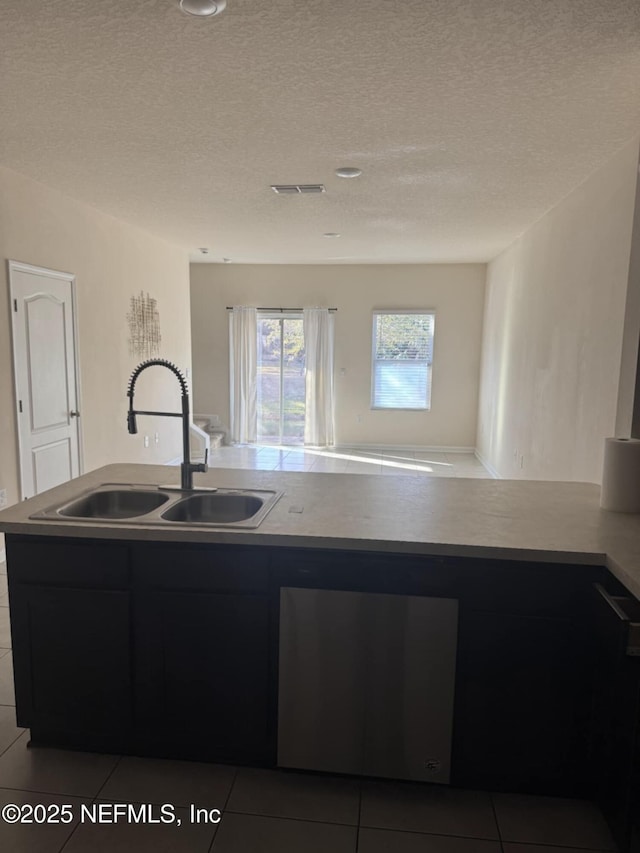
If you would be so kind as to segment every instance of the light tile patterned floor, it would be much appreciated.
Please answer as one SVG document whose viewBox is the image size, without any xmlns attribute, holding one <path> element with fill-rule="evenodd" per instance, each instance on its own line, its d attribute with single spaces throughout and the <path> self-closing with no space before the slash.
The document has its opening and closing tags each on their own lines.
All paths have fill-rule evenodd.
<svg viewBox="0 0 640 853">
<path fill-rule="evenodd" d="M 391 475 L 398 476 L 425 476 L 489 478 L 493 477 L 471 452 L 411 451 L 370 450 L 365 448 L 315 449 L 269 445 L 246 445 L 212 449 L 208 464 L 213 468 L 237 468 L 255 470 L 271 470 Z"/>
<path fill-rule="evenodd" d="M 542 797 L 485 793 L 401 782 L 365 780 L 187 762 L 143 759 L 28 747 L 29 732 L 16 727 L 11 662 L 8 607 L 0 602 L 0 687 L 0 805 L 70 805 L 73 818 L 71 824 L 11 824 L 0 819 L 0 850 L 9 853 L 200 853 L 589 853 L 616 850 L 598 809 L 588 802 Z M 157 820 L 161 804 L 171 804 L 180 825 L 117 822 L 99 825 L 79 821 L 82 806 L 117 804 L 150 804 Z M 219 824 L 191 821 L 190 804 L 208 812 L 218 808 L 223 814 Z M 6 592 L 6 566 L 0 563 L 0 597 Z"/>
</svg>

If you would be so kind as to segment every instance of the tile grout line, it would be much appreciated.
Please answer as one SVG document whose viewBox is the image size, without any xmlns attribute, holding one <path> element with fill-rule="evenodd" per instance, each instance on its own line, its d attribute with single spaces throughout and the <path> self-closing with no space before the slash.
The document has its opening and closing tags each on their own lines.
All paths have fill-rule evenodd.
<svg viewBox="0 0 640 853">
<path fill-rule="evenodd" d="M 123 758 L 122 754 L 115 757 L 117 759 L 113 767 L 91 801 L 92 803 L 96 803 L 95 802 L 104 788 L 119 766 Z"/>
<path fill-rule="evenodd" d="M 497 842 L 501 844 L 500 840 L 495 838 L 488 838 L 485 836 L 477 836 L 461 835 L 446 833 L 427 832 L 414 829 L 400 829 L 396 827 L 371 826 L 365 825 L 361 828 L 387 832 L 391 832 L 399 834 L 416 835 L 423 836 L 427 838 L 436 838 L 440 839 L 444 838 L 471 841 Z M 580 853 L 584 853 L 581 849 Z"/>
<path fill-rule="evenodd" d="M 225 809 L 225 814 L 234 815 L 241 817 L 253 817 L 262 818 L 270 820 L 282 820 L 300 823 L 309 823 L 321 825 L 328 825 L 339 826 L 352 829 L 358 826 L 352 823 L 345 823 L 333 820 L 324 820 L 286 815 L 279 815 L 251 812 L 242 812 Z"/>
<path fill-rule="evenodd" d="M 208 853 L 212 853 L 213 849 L 224 814 L 227 813 L 226 808 L 228 804 L 240 770 L 237 766 L 235 770 L 226 799 L 221 811 L 221 818 L 220 822 L 216 827 L 208 849 Z"/>
<path fill-rule="evenodd" d="M 497 831 L 501 851 L 504 853 L 504 846 L 499 822 L 497 812 L 496 805 L 494 800 L 494 796 L 492 792 L 490 792 L 489 795 L 493 813 Z"/>
<path fill-rule="evenodd" d="M 0 751 L 0 757 L 2 757 L 19 739 L 24 734 L 26 730 L 22 730 L 16 737 L 5 749 Z M 3 707 L 16 707 L 14 706 L 0 706 Z"/>
<path fill-rule="evenodd" d="M 111 770 L 93 798 L 91 800 L 91 804 L 95 803 L 100 793 L 103 789 L 119 765 L 122 759 L 122 755 L 118 756 L 113 768 Z M 58 853 L 63 853 L 64 849 L 69 843 L 81 824 L 79 819 L 72 831 L 59 849 Z"/>
<path fill-rule="evenodd" d="M 356 833 L 356 853 L 358 853 L 360 837 L 361 820 L 362 810 L 363 781 L 362 777 L 360 777 L 359 782 L 358 814 L 358 817 Z"/>
</svg>

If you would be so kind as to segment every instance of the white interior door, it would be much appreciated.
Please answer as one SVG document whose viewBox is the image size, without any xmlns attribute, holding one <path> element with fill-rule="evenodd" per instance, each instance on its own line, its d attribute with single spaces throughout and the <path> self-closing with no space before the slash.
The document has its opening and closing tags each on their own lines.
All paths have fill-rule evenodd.
<svg viewBox="0 0 640 853">
<path fill-rule="evenodd" d="M 67 481 L 80 473 L 79 411 L 78 406 L 74 306 L 74 276 L 10 261 L 9 268 L 14 356 L 14 376 L 15 380 L 22 498 L 27 498 Z"/>
</svg>

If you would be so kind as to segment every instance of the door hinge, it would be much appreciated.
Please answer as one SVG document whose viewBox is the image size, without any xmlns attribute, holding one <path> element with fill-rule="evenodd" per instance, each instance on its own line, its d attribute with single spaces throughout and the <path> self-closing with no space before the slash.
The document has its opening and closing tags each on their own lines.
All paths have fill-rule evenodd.
<svg viewBox="0 0 640 853">
<path fill-rule="evenodd" d="M 14 312 L 16 312 L 18 311 L 17 299 L 15 299 L 13 300 Z"/>
<path fill-rule="evenodd" d="M 23 411 L 23 407 L 22 402 L 23 401 L 19 400 L 19 412 L 22 413 Z"/>
</svg>

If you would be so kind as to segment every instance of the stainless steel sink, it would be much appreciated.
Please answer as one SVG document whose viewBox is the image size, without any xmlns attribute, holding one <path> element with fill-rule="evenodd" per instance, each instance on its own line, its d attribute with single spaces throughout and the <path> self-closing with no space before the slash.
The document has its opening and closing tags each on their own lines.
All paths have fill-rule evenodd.
<svg viewBox="0 0 640 853">
<path fill-rule="evenodd" d="M 169 495 L 158 491 L 149 491 L 111 488 L 92 492 L 59 508 L 57 512 L 60 516 L 72 518 L 106 519 L 115 520 L 139 517 L 165 504 L 169 499 Z"/>
<path fill-rule="evenodd" d="M 184 491 L 176 487 L 150 486 L 119 484 L 104 484 L 68 501 L 54 505 L 31 515 L 31 519 L 83 522 L 114 522 L 120 524 L 157 525 L 166 527 L 177 526 L 233 527 L 250 529 L 258 526 L 284 493 L 271 490 L 235 489 L 208 489 Z"/>
<path fill-rule="evenodd" d="M 252 494 L 224 493 L 217 492 L 206 494 L 198 494 L 183 498 L 168 509 L 161 516 L 164 520 L 175 522 L 219 524 L 233 523 L 254 518 L 265 505 L 265 499 Z"/>
</svg>

